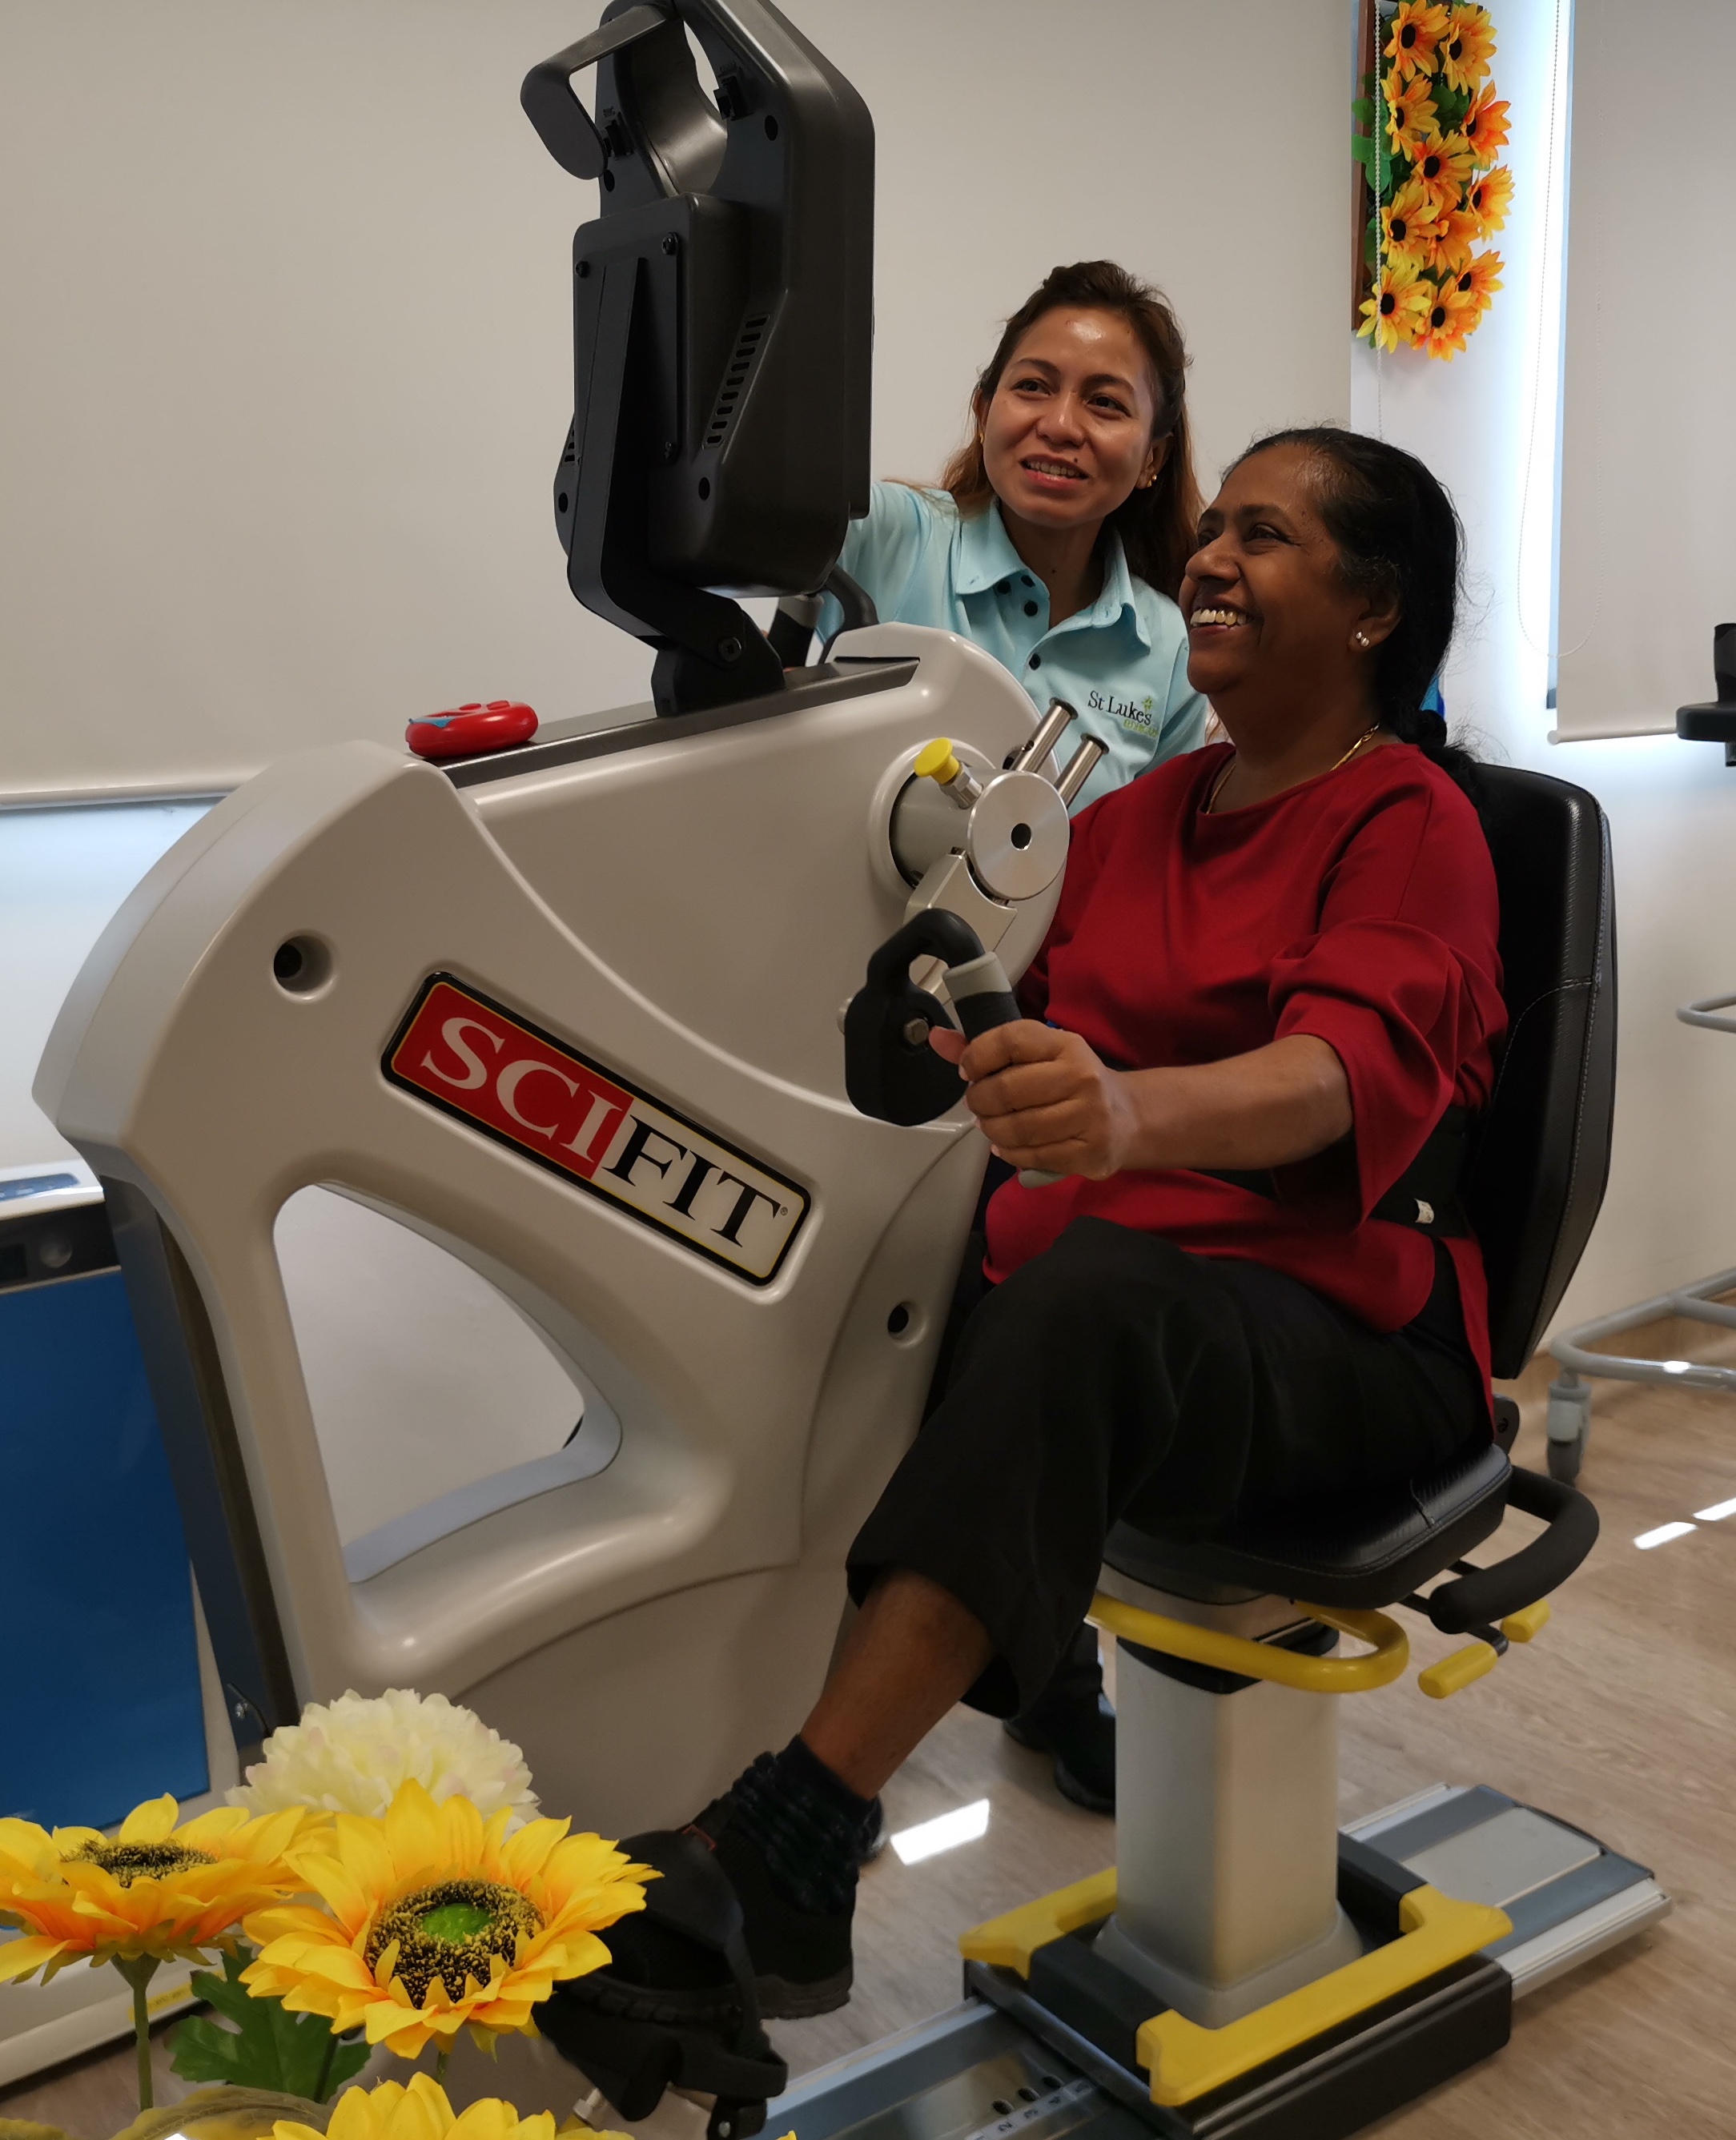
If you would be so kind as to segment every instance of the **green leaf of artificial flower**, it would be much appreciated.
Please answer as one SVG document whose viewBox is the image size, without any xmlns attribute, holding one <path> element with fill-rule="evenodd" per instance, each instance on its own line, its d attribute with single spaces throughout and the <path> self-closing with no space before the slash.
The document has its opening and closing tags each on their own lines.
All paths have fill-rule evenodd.
<svg viewBox="0 0 1736 2140">
<path fill-rule="evenodd" d="M 224 1955 L 224 1976 L 197 1971 L 190 1980 L 196 1995 L 235 2025 L 229 2029 L 204 2015 L 183 2021 L 175 2034 L 172 2062 L 174 2072 L 189 2080 L 263 2088 L 322 2102 L 360 2071 L 370 2054 L 365 2042 L 334 2039 L 327 2022 L 317 2015 L 290 2015 L 277 1997 L 254 1997 L 239 1979 L 253 1957 L 250 1951 Z"/>
</svg>

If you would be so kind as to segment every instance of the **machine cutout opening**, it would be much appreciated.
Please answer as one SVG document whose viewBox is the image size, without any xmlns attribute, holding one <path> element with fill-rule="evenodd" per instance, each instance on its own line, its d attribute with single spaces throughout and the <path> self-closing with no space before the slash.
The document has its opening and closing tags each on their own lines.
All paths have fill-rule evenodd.
<svg viewBox="0 0 1736 2140">
<path fill-rule="evenodd" d="M 617 1452 L 622 1431 L 612 1411 L 524 1311 L 470 1266 L 406 1224 L 330 1188 L 308 1187 L 291 1196 L 277 1215 L 275 1244 L 347 1569 L 352 1582 L 362 1582 L 437 1539 L 506 1507 L 600 1472 Z"/>
</svg>

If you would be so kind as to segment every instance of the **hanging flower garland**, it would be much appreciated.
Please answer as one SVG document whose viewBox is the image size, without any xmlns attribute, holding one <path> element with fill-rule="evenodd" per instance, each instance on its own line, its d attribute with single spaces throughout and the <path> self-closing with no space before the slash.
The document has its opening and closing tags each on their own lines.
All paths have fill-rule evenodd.
<svg viewBox="0 0 1736 2140">
<path fill-rule="evenodd" d="M 1514 193 L 1511 173 L 1495 160 L 1508 138 L 1508 103 L 1497 98 L 1489 70 L 1497 44 L 1489 12 L 1473 0 L 1400 0 L 1395 10 L 1374 9 L 1375 69 L 1363 76 L 1363 94 L 1353 105 L 1353 151 L 1365 178 L 1370 208 L 1364 234 L 1356 333 L 1384 352 L 1407 346 L 1450 361 L 1481 322 L 1501 284 L 1504 262 L 1486 242 L 1507 220 Z"/>
</svg>

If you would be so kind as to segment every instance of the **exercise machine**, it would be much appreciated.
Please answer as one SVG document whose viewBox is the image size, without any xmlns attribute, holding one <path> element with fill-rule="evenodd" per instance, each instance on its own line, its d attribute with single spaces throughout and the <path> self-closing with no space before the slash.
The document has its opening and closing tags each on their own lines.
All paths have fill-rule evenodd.
<svg viewBox="0 0 1736 2140">
<path fill-rule="evenodd" d="M 799 1721 L 824 1675 L 840 1617 L 846 1548 L 915 1429 L 983 1168 L 981 1141 L 934 1082 L 928 1026 L 1016 981 L 1043 936 L 1065 866 L 1068 801 L 1090 760 L 991 658 L 953 636 L 853 618 L 818 665 L 786 672 L 735 597 L 824 586 L 849 514 L 865 501 L 872 130 L 855 93 L 766 0 L 615 0 L 597 32 L 531 72 L 524 106 L 563 167 L 600 184 L 602 213 L 574 238 L 575 411 L 553 493 L 573 593 L 652 647 L 652 699 L 604 728 L 556 724 L 499 750 L 427 758 L 357 742 L 284 758 L 211 811 L 146 877 L 92 951 L 50 1037 L 36 1096 L 104 1183 L 234 1741 L 243 1757 L 308 1700 L 405 1682 L 462 1696 L 524 1748 L 547 1803 L 616 1833 L 681 1819 Z M 1546 1506 L 1500 1454 L 1316 1531 L 1173 1557 L 1159 1540 L 1117 1540 L 1098 1612 L 1125 1642 L 1120 1871 L 970 1937 L 966 2005 L 791 2098 L 782 2124 L 817 2140 L 883 2113 L 916 2133 L 1126 2122 L 1171 2132 L 1269 2131 L 1301 2101 L 1335 2133 L 1496 2044 L 1515 1989 L 1626 1932 L 1664 1904 L 1643 1868 L 1490 1794 L 1443 1794 L 1340 1845 L 1330 1783 L 1335 1696 L 1403 1669 L 1401 1634 L 1373 1614 L 1455 1566 L 1513 1502 L 1549 1516 L 1541 1545 L 1422 1601 L 1483 1663 L 1538 1627 L 1540 1599 L 1590 1546 L 1589 1508 L 1566 1488 Z M 1576 1260 L 1600 1196 L 1607 1136 L 1611 929 L 1601 817 L 1580 791 L 1506 774 L 1500 792 L 1524 833 L 1500 843 L 1514 1034 L 1469 1192 L 1505 1318 L 1497 1360 L 1523 1357 Z M 484 1421 L 470 1475 L 440 1490 L 411 1451 L 397 1507 L 358 1534 L 341 1520 L 334 1484 L 371 1427 L 322 1394 L 288 1264 L 310 1207 L 329 1239 L 407 1237 L 527 1329 L 577 1398 L 571 1435 L 539 1453 Z M 1372 1661 L 1323 1654 L 1345 1627 L 1373 1640 Z M 1165 1894 L 1165 1857 L 1205 1871 L 1186 1894 Z M 1249 1746 L 1286 1789 L 1247 1794 Z"/>
<path fill-rule="evenodd" d="M 826 1666 L 843 1603 L 843 1553 L 913 1429 L 976 1194 L 982 1157 L 962 1117 L 900 1131 L 848 1104 L 838 1021 L 871 952 L 912 910 L 948 906 L 1017 974 L 1045 933 L 1066 853 L 1065 773 L 1089 763 L 996 662 L 962 640 L 900 626 L 857 628 L 818 666 L 767 674 L 750 620 L 720 585 L 784 593 L 819 585 L 865 491 L 872 135 L 859 99 L 774 8 L 750 0 L 625 7 L 526 81 L 525 104 L 569 169 L 601 167 L 602 211 L 573 244 L 578 416 L 553 500 L 575 591 L 653 645 L 653 699 L 604 727 L 546 725 L 514 748 L 435 760 L 360 741 L 284 758 L 210 811 L 143 881 L 91 955 L 48 1043 L 37 1094 L 103 1182 L 240 1757 L 309 1700 L 404 1683 L 462 1696 L 524 1750 L 545 1800 L 614 1833 L 685 1816 L 800 1720 Z M 470 1426 L 470 1464 L 454 1470 L 448 1425 L 384 1454 L 389 1422 L 342 1400 L 312 1342 L 345 1306 L 416 1375 L 430 1334 L 363 1284 L 387 1254 L 425 1259 L 425 1285 L 479 1290 L 543 1359 Z M 945 727 L 951 784 L 915 776 L 914 758 Z M 591 62 L 600 69 L 595 122 L 568 85 Z M 720 102 L 700 92 L 688 32 L 711 57 Z M 542 1441 L 517 1428 L 533 1382 Z"/>
</svg>

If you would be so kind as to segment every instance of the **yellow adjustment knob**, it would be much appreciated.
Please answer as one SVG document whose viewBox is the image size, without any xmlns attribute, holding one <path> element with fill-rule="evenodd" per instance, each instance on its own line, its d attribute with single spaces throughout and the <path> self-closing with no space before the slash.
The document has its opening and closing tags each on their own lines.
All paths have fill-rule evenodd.
<svg viewBox="0 0 1736 2140">
<path fill-rule="evenodd" d="M 956 779 L 961 769 L 961 763 L 955 753 L 951 739 L 940 737 L 926 745 L 918 753 L 913 764 L 916 776 L 932 778 L 943 788 Z"/>
<path fill-rule="evenodd" d="M 1500 1623 L 1501 1631 L 1511 1642 L 1527 1642 L 1535 1638 L 1552 1617 L 1552 1609 L 1547 1599 L 1538 1602 L 1518 1612 L 1507 1617 Z"/>
<path fill-rule="evenodd" d="M 1446 1657 L 1419 1674 L 1419 1683 L 1424 1693 L 1435 1699 L 1446 1699 L 1492 1671 L 1497 1661 L 1497 1652 L 1490 1645 L 1478 1642 Z"/>
</svg>

